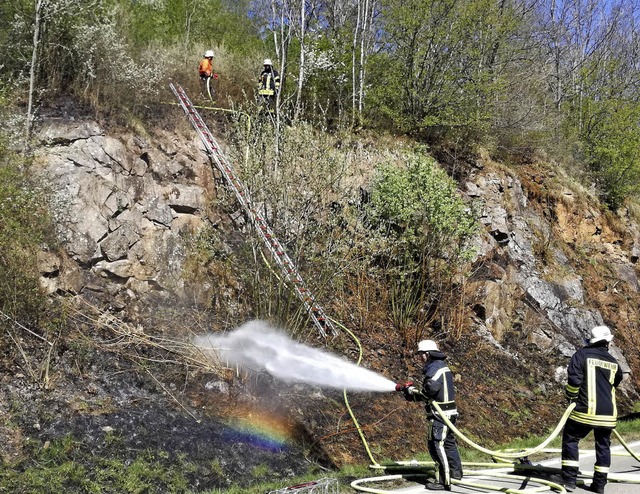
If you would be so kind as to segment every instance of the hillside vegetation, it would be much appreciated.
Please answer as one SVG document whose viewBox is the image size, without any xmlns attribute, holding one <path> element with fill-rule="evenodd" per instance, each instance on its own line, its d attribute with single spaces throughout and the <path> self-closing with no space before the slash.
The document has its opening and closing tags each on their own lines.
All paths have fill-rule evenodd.
<svg viewBox="0 0 640 494">
<path fill-rule="evenodd" d="M 247 375 L 193 354 L 186 342 L 194 333 L 228 331 L 251 319 L 271 320 L 298 340 L 344 355 L 396 381 L 419 376 L 412 349 L 422 337 L 438 338 L 456 375 L 463 427 L 474 439 L 492 444 L 549 431 L 564 406 L 560 371 L 592 322 L 609 323 L 630 374 L 619 396 L 621 414 L 635 413 L 640 382 L 638 258 L 640 254 L 640 69 L 638 61 L 640 1 L 470 0 L 226 0 L 154 1 L 16 0 L 0 7 L 0 383 L 1 492 L 208 492 L 212 489 L 246 489 L 259 482 L 284 485 L 296 478 L 370 461 L 340 393 L 278 382 L 266 375 Z M 184 193 L 193 183 L 205 191 L 194 206 L 172 206 L 187 226 L 169 229 L 158 211 L 144 211 L 178 254 L 165 260 L 169 279 L 137 280 L 137 273 L 108 271 L 114 259 L 89 242 L 86 256 L 69 251 L 66 230 L 82 223 L 82 197 L 64 196 L 61 185 L 77 183 L 72 171 L 101 161 L 134 192 L 121 190 L 104 228 L 111 233 L 137 205 L 155 203 L 144 194 L 149 183 Z M 321 339 L 292 290 L 286 286 L 217 172 L 202 165 L 194 134 L 168 88 L 170 81 L 185 87 L 250 191 L 252 198 L 339 329 L 336 338 Z M 349 399 L 378 460 L 424 454 L 423 439 L 408 442 L 403 432 L 423 437 L 424 413 L 393 396 L 357 394 Z M 273 112 L 266 111 L 257 98 L 257 80 L 264 58 L 271 58 L 283 81 Z M 214 49 L 215 102 L 201 94 L 197 63 L 208 49 Z M 241 422 L 267 421 L 279 439 L 258 444 Z M 69 137 L 47 131 L 56 126 L 86 125 L 94 134 Z M 117 154 L 82 142 L 96 137 L 118 143 Z M 53 279 L 66 270 L 77 281 L 62 286 Z M 69 166 L 54 179 L 46 173 L 58 161 Z"/>
</svg>

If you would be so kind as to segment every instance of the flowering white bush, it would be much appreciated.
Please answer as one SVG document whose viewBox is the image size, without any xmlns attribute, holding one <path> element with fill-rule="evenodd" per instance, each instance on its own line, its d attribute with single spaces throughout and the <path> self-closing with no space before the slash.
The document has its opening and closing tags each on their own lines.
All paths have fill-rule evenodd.
<svg viewBox="0 0 640 494">
<path fill-rule="evenodd" d="M 82 61 L 79 79 L 84 91 L 111 97 L 135 99 L 144 96 L 154 95 L 158 93 L 159 82 L 165 78 L 164 70 L 165 64 L 156 58 L 151 57 L 147 60 L 134 60 L 129 53 L 122 37 L 117 31 L 115 23 L 112 17 L 104 23 L 96 25 L 82 24 L 75 27 L 73 50 Z"/>
</svg>

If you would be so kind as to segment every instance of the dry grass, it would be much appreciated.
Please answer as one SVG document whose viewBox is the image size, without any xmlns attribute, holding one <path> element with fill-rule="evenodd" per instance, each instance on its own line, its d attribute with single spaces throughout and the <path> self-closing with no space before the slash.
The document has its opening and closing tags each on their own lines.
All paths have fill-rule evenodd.
<svg viewBox="0 0 640 494">
<path fill-rule="evenodd" d="M 191 339 L 177 336 L 174 338 L 146 333 L 142 325 L 136 325 L 122 321 L 117 316 L 97 307 L 81 297 L 77 297 L 71 305 L 67 308 L 70 321 L 77 323 L 76 327 L 84 338 L 92 341 L 104 350 L 118 353 L 138 361 L 152 361 L 156 363 L 183 365 L 187 364 L 198 370 L 218 374 L 222 372 L 224 367 L 218 360 L 216 355 L 193 344 Z M 98 339 L 89 335 L 82 328 L 88 326 L 97 334 L 107 335 L 106 339 Z M 155 350 L 145 355 L 141 350 Z"/>
</svg>

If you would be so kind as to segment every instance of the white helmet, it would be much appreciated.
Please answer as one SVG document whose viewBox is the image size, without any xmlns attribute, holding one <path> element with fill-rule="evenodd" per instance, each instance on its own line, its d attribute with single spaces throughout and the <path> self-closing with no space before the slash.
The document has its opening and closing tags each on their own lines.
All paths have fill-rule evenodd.
<svg viewBox="0 0 640 494">
<path fill-rule="evenodd" d="M 213 58 L 214 57 L 214 53 L 213 50 L 207 50 L 204 55 L 205 58 L 209 58 L 209 57 Z"/>
<path fill-rule="evenodd" d="M 589 344 L 593 344 L 600 341 L 605 341 L 609 342 L 612 340 L 613 336 L 610 330 L 607 326 L 595 326 L 591 331 L 591 337 L 589 340 Z"/>
<path fill-rule="evenodd" d="M 418 343 L 418 353 L 423 352 L 439 351 L 439 350 L 436 343 L 432 340 L 423 340 Z"/>
<path fill-rule="evenodd" d="M 271 66 L 272 64 L 272 63 L 271 59 L 267 59 L 269 58 L 265 59 L 264 58 L 263 65 L 267 65 Z"/>
</svg>

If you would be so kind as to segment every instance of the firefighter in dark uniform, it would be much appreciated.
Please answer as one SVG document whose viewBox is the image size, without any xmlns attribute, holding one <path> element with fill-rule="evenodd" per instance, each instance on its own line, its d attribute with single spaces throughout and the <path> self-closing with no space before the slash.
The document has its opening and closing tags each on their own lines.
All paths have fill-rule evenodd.
<svg viewBox="0 0 640 494">
<path fill-rule="evenodd" d="M 410 383 L 397 383 L 396 390 L 403 392 L 405 397 L 408 401 L 424 401 L 429 422 L 429 428 L 427 442 L 429 453 L 436 465 L 437 472 L 436 483 L 427 483 L 425 487 L 429 490 L 451 490 L 451 478 L 460 480 L 463 474 L 461 461 L 456 442 L 456 438 L 432 404 L 437 403 L 450 422 L 455 424 L 458 414 L 456 407 L 453 375 L 446 363 L 446 355 L 438 349 L 437 344 L 431 340 L 424 340 L 419 342 L 417 352 L 424 363 L 423 371 L 424 379 L 421 391 Z"/>
<path fill-rule="evenodd" d="M 272 61 L 266 58 L 263 62 L 263 69 L 259 77 L 259 84 L 258 93 L 263 102 L 269 110 L 272 110 L 275 104 L 276 96 L 280 86 L 280 77 L 278 71 L 273 68 Z"/>
<path fill-rule="evenodd" d="M 598 493 L 603 493 L 611 463 L 610 438 L 612 430 L 616 427 L 617 415 L 615 392 L 623 377 L 618 361 L 608 352 L 609 344 L 613 337 L 609 328 L 605 326 L 596 326 L 591 331 L 591 336 L 585 347 L 577 351 L 572 357 L 568 367 L 568 380 L 566 388 L 566 396 L 576 404 L 568 419 L 563 431 L 562 442 L 562 479 L 566 490 L 572 492 L 576 487 L 576 480 L 579 468 L 579 443 L 592 429 L 594 433 L 596 457 L 593 481 L 589 490 Z"/>
</svg>

